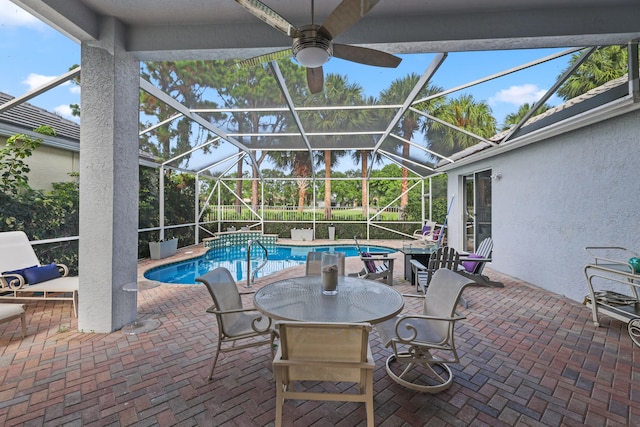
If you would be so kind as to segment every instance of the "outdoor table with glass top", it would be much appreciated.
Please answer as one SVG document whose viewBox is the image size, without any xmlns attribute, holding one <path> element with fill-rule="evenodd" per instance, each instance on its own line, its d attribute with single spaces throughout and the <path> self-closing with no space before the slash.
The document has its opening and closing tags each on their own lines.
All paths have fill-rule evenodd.
<svg viewBox="0 0 640 427">
<path fill-rule="evenodd" d="M 404 306 L 403 297 L 399 292 L 387 285 L 375 281 L 345 276 L 339 276 L 336 295 L 326 295 L 322 293 L 322 276 L 303 276 L 283 280 L 269 284 L 258 290 L 254 296 L 254 304 L 257 310 L 273 319 L 280 320 L 319 322 L 350 322 L 355 323 L 368 322 L 374 324 L 387 320 L 400 313 Z"/>
</svg>

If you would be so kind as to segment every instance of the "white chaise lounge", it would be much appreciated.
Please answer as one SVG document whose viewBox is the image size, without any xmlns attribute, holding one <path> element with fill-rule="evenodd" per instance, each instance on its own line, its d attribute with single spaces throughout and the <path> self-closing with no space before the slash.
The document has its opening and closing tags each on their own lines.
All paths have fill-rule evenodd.
<svg viewBox="0 0 640 427">
<path fill-rule="evenodd" d="M 78 283 L 78 277 L 68 277 L 68 267 L 62 264 L 41 265 L 25 233 L 21 231 L 0 232 L 0 300 L 31 300 L 35 299 L 56 300 L 72 300 L 74 313 L 77 317 Z"/>
</svg>

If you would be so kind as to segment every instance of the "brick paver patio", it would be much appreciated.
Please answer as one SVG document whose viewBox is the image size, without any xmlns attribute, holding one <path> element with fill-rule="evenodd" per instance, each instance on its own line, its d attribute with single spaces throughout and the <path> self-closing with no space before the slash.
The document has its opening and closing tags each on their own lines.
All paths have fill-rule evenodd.
<svg viewBox="0 0 640 427">
<path fill-rule="evenodd" d="M 272 426 L 275 418 L 274 392 L 268 348 L 262 347 L 222 355 L 212 382 L 206 379 L 216 344 L 215 317 L 204 312 L 212 303 L 204 285 L 164 285 L 139 293 L 139 316 L 151 316 L 163 322 L 157 330 L 139 335 L 78 333 L 70 302 L 27 302 L 28 335 L 21 339 L 19 321 L 0 324 L 0 424 L 6 426 L 152 426 Z M 457 326 L 457 345 L 462 361 L 454 367 L 455 381 L 450 390 L 434 395 L 421 394 L 401 387 L 389 379 L 383 366 L 389 351 L 382 347 L 375 332 L 370 339 L 377 364 L 375 375 L 375 422 L 379 426 L 640 426 L 640 350 L 634 348 L 623 323 L 604 317 L 599 328 L 593 326 L 590 310 L 583 305 L 489 270 L 487 275 L 506 284 L 504 288 L 470 287 L 464 293 L 470 307 L 459 311 L 468 317 Z M 365 426 L 364 406 L 359 404 L 286 401 L 284 415 L 287 426 Z M 403 278 L 402 263 L 397 262 L 395 287 L 408 294 L 414 291 Z M 282 277 L 303 274 L 302 266 L 259 280 L 255 288 Z M 355 271 L 362 266 L 358 258 L 349 258 L 346 271 Z M 405 311 L 418 311 L 419 299 L 407 299 Z"/>
</svg>

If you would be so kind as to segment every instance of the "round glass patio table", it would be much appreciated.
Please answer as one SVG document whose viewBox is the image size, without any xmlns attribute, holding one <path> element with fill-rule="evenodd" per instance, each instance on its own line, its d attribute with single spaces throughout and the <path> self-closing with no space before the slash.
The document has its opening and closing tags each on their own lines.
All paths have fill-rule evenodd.
<svg viewBox="0 0 640 427">
<path fill-rule="evenodd" d="M 372 324 L 378 323 L 389 319 L 400 313 L 404 306 L 403 297 L 399 292 L 387 285 L 375 281 L 345 276 L 339 276 L 336 295 L 326 295 L 322 293 L 322 276 L 303 276 L 278 281 L 267 285 L 255 292 L 254 299 L 254 304 L 257 310 L 273 319 L 282 320 L 317 322 L 348 322 L 355 323 L 368 322 Z"/>
</svg>

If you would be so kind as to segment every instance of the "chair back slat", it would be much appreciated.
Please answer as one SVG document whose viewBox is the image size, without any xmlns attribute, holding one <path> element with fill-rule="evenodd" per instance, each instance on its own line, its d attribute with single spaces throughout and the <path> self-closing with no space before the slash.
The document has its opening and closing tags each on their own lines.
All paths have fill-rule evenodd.
<svg viewBox="0 0 640 427">
<path fill-rule="evenodd" d="M 489 258 L 491 254 L 493 246 L 493 242 L 492 238 L 489 237 L 482 240 L 475 253 L 478 255 L 482 256 L 484 258 Z"/>
<path fill-rule="evenodd" d="M 460 262 L 459 255 L 457 251 L 453 248 L 445 246 L 438 249 L 435 253 L 431 255 L 429 261 L 428 270 L 434 271 L 443 268 L 451 270 L 456 270 Z"/>
</svg>

